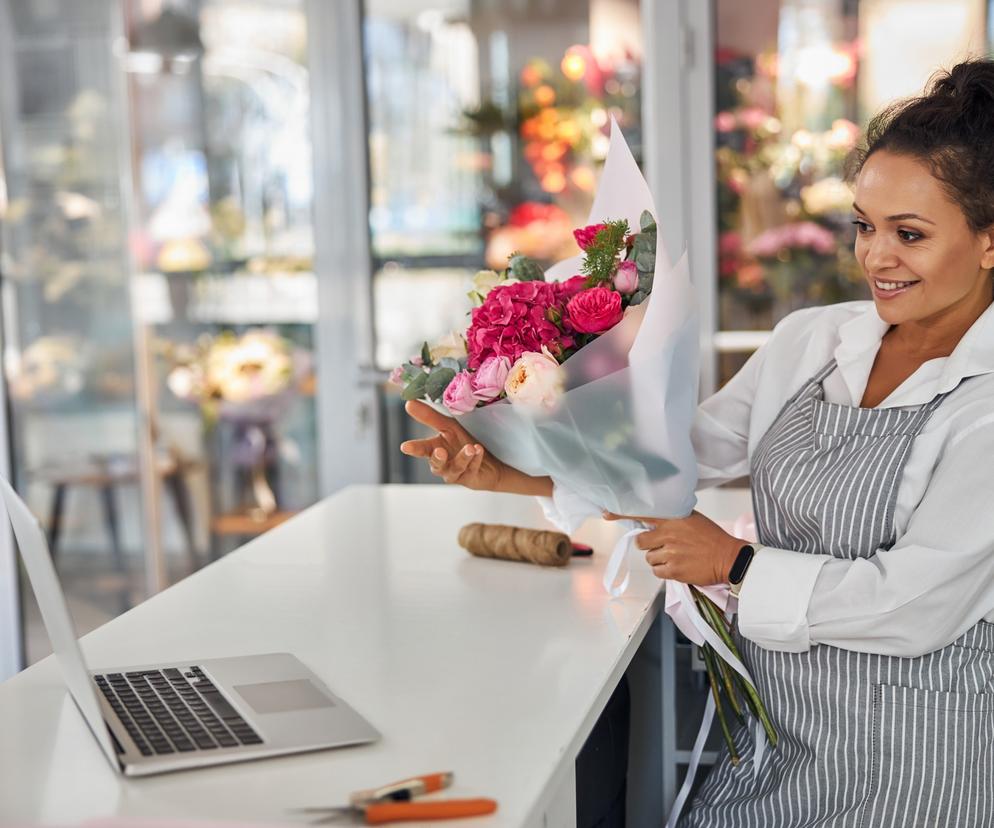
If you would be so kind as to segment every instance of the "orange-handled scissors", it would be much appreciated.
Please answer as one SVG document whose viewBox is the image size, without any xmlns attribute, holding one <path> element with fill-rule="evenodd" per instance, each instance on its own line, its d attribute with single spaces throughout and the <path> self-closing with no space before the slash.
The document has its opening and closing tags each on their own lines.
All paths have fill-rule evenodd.
<svg viewBox="0 0 994 828">
<path fill-rule="evenodd" d="M 450 771 L 413 777 L 377 788 L 358 791 L 351 794 L 349 806 L 304 808 L 297 811 L 321 817 L 314 824 L 336 821 L 343 818 L 360 818 L 368 825 L 376 825 L 394 822 L 448 819 L 486 815 L 497 811 L 497 801 L 485 798 L 437 800 L 426 802 L 411 801 L 417 796 L 438 791 L 450 786 L 454 777 Z"/>
</svg>

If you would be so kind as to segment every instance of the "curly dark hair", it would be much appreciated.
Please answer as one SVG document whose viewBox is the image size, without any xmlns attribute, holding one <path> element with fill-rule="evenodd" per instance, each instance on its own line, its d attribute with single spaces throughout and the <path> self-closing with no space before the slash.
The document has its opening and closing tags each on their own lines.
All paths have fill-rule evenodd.
<svg viewBox="0 0 994 828">
<path fill-rule="evenodd" d="M 872 153 L 882 150 L 912 157 L 925 163 L 950 196 L 961 208 L 971 229 L 977 233 L 994 225 L 994 59 L 971 59 L 932 76 L 923 95 L 894 103 L 875 116 L 868 125 L 863 143 L 854 150 L 847 165 L 847 176 L 852 182 Z"/>
</svg>

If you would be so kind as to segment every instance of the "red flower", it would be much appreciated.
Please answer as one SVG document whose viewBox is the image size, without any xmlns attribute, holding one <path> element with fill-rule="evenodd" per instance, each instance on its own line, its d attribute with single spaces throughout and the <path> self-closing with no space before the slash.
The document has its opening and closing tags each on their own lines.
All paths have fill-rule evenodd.
<svg viewBox="0 0 994 828">
<path fill-rule="evenodd" d="M 483 304 L 472 311 L 471 324 L 467 332 L 468 368 L 476 370 L 488 356 L 507 357 L 513 363 L 525 352 L 541 352 L 543 344 L 557 356 L 574 344 L 574 339 L 568 332 L 564 332 L 548 318 L 548 309 L 553 308 L 563 316 L 563 301 L 555 284 L 536 281 L 529 281 L 499 286 L 491 290 Z"/>
<path fill-rule="evenodd" d="M 587 278 L 582 275 L 576 275 L 562 282 L 553 283 L 556 289 L 558 297 L 562 302 L 566 302 L 575 295 L 585 289 Z"/>
<path fill-rule="evenodd" d="M 603 223 L 590 225 L 579 229 L 573 231 L 574 238 L 581 249 L 586 250 L 593 242 L 600 231 L 607 226 Z"/>
<path fill-rule="evenodd" d="M 621 321 L 623 314 L 621 295 L 615 291 L 605 287 L 594 287 L 576 294 L 567 303 L 567 318 L 571 326 L 577 331 L 587 333 L 603 333 Z"/>
</svg>

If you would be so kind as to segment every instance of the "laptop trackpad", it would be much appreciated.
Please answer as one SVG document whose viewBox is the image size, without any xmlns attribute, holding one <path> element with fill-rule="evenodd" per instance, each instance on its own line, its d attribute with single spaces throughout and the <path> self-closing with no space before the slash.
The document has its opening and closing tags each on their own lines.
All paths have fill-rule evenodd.
<svg viewBox="0 0 994 828">
<path fill-rule="evenodd" d="M 333 702 L 311 682 L 307 679 L 259 683 L 234 686 L 234 690 L 259 714 L 281 713 L 335 706 Z"/>
</svg>

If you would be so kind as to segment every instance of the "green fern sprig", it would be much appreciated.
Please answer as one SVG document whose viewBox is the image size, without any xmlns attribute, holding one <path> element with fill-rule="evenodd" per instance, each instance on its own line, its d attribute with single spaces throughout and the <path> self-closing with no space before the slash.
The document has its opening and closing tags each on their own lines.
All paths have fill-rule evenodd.
<svg viewBox="0 0 994 828">
<path fill-rule="evenodd" d="M 625 239 L 629 232 L 629 226 L 626 219 L 608 221 L 585 251 L 585 256 L 580 272 L 587 276 L 587 285 L 591 287 L 610 281 L 613 277 L 621 254 L 625 248 Z"/>
</svg>

